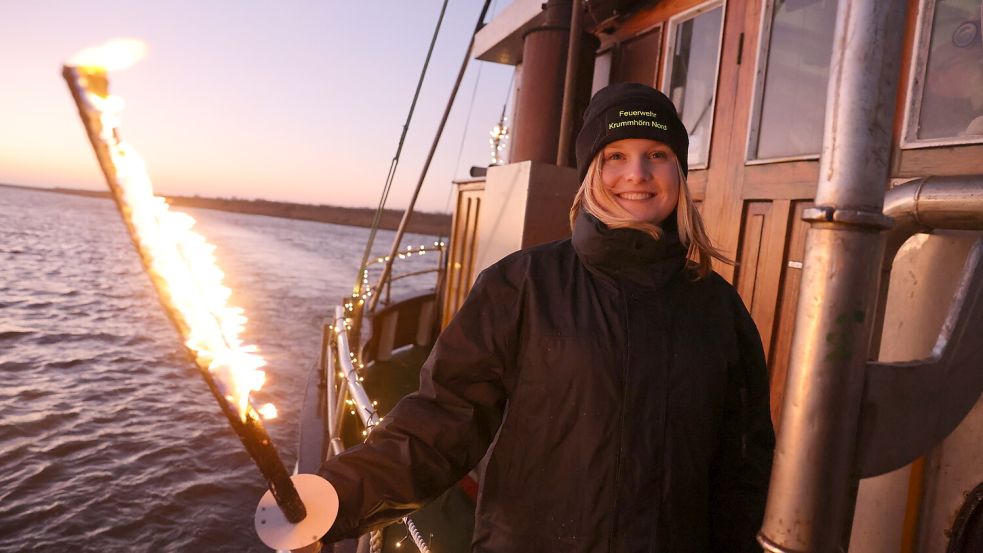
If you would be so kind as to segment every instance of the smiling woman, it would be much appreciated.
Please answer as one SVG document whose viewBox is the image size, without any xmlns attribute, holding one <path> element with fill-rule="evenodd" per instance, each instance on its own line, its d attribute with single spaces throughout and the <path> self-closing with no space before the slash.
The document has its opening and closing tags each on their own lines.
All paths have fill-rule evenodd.
<svg viewBox="0 0 983 553">
<path fill-rule="evenodd" d="M 482 470 L 471 551 L 486 553 L 525 551 L 557 552 L 630 551 L 761 551 L 754 539 L 762 520 L 774 438 L 769 416 L 767 374 L 760 339 L 751 319 L 733 287 L 708 268 L 714 253 L 686 187 L 687 133 L 668 98 L 648 86 L 617 83 L 599 91 L 590 102 L 576 146 L 582 184 L 572 210 L 573 238 L 530 247 L 507 256 L 481 273 L 460 309 L 442 332 L 421 370 L 419 390 L 401 399 L 361 444 L 325 461 L 318 472 L 339 491 L 339 517 L 325 539 L 331 543 L 378 528 L 440 495 L 481 462 Z"/>
<path fill-rule="evenodd" d="M 700 214 L 691 198 L 686 181 L 688 169 L 688 135 L 673 105 L 665 95 L 647 86 L 634 83 L 622 83 L 606 87 L 595 95 L 585 115 L 584 128 L 577 140 L 578 166 L 582 183 L 570 211 L 571 229 L 582 211 L 586 211 L 612 229 L 630 228 L 645 232 L 655 239 L 660 239 L 665 228 L 678 232 L 680 240 L 688 247 L 688 256 L 697 267 L 697 274 L 702 278 L 711 272 L 711 258 L 732 264 L 709 240 Z"/>
</svg>

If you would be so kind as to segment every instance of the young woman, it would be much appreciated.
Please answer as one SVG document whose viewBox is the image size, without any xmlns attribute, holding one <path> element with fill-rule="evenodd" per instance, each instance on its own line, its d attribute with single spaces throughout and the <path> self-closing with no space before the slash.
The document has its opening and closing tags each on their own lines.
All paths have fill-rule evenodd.
<svg viewBox="0 0 983 553">
<path fill-rule="evenodd" d="M 327 541 L 351 537 L 386 524 L 433 499 L 487 457 L 477 505 L 473 552 L 758 552 L 754 537 L 761 523 L 774 443 L 769 415 L 767 374 L 759 336 L 736 290 L 711 270 L 710 259 L 721 255 L 710 245 L 686 185 L 688 135 L 668 98 L 653 89 L 637 84 L 615 84 L 598 92 L 589 105 L 576 147 L 582 185 L 571 210 L 572 238 L 513 253 L 482 273 L 456 317 L 442 333 L 422 371 L 419 391 L 401 400 L 364 443 L 325 463 L 321 473 L 340 493 L 340 512 Z"/>
</svg>

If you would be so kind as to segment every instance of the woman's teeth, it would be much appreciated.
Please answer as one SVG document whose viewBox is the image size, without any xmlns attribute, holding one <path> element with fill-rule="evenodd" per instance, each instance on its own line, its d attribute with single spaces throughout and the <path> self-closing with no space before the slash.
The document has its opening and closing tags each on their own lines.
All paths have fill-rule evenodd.
<svg viewBox="0 0 983 553">
<path fill-rule="evenodd" d="M 625 193 L 621 193 L 617 195 L 619 198 L 627 200 L 642 200 L 649 199 L 655 195 L 651 193 L 639 192 L 627 192 Z"/>
</svg>

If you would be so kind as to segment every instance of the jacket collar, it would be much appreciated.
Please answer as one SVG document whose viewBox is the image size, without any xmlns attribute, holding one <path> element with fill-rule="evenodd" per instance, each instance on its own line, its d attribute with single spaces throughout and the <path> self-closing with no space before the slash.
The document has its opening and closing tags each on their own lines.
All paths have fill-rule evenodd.
<svg viewBox="0 0 983 553">
<path fill-rule="evenodd" d="M 633 229 L 611 229 L 591 214 L 581 211 L 575 222 L 572 239 L 573 246 L 579 258 L 591 272 L 609 277 L 624 278 L 645 286 L 662 286 L 685 266 L 687 249 L 680 241 L 674 225 L 675 213 L 667 219 L 672 222 L 664 230 L 662 238 L 657 241 L 646 233 Z"/>
</svg>

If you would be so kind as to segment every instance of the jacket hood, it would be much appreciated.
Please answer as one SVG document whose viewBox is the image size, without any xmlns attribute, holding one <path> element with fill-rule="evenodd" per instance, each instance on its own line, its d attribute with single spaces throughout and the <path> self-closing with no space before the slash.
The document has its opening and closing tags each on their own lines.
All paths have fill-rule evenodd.
<svg viewBox="0 0 983 553">
<path fill-rule="evenodd" d="M 674 224 L 665 225 L 661 239 L 656 240 L 644 232 L 633 229 L 611 229 L 593 215 L 582 210 L 576 220 L 573 231 L 572 244 L 579 258 L 590 271 L 609 277 L 624 278 L 645 286 L 661 286 L 685 267 L 687 248 L 681 242 Z M 675 222 L 675 211 L 666 220 Z"/>
</svg>

